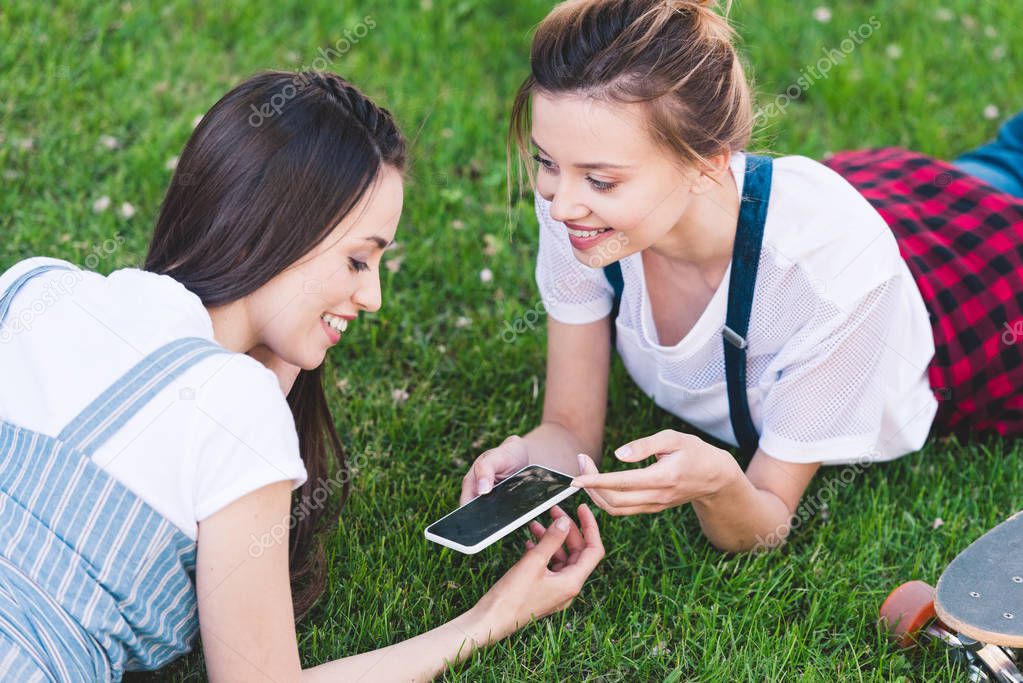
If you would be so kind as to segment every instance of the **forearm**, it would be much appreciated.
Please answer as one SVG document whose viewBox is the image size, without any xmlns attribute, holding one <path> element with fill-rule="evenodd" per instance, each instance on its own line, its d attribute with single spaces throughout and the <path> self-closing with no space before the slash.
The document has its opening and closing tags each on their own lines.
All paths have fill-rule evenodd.
<svg viewBox="0 0 1023 683">
<path fill-rule="evenodd" d="M 587 440 L 579 437 L 569 429 L 557 422 L 547 420 L 521 438 L 526 446 L 529 464 L 541 464 L 571 475 L 579 474 L 578 453 L 584 453 L 592 457 L 595 462 L 599 463 L 601 458 L 601 441 L 599 437 Z"/>
<path fill-rule="evenodd" d="M 474 609 L 428 632 L 391 646 L 329 662 L 303 671 L 303 681 L 320 683 L 361 680 L 386 681 L 430 681 L 451 664 L 459 662 L 467 658 L 477 649 L 504 637 L 504 633 L 493 631 L 484 618 Z"/>
<path fill-rule="evenodd" d="M 787 535 L 791 514 L 790 510 L 780 498 L 770 491 L 757 488 L 746 475 L 740 471 L 731 481 L 714 494 L 694 500 L 692 504 L 698 517 L 704 534 L 716 548 L 726 552 L 744 552 L 757 549 L 768 549 L 781 544 Z"/>
</svg>

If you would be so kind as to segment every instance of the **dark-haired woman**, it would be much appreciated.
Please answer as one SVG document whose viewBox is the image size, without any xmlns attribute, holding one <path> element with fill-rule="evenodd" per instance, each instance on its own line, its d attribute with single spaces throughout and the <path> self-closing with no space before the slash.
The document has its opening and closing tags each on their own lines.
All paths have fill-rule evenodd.
<svg viewBox="0 0 1023 683">
<path fill-rule="evenodd" d="M 301 671 L 294 624 L 324 589 L 323 555 L 314 530 L 333 527 L 321 489 L 347 480 L 343 449 L 330 417 L 320 380 L 326 352 L 362 314 L 380 308 L 379 266 L 382 252 L 394 237 L 402 207 L 405 143 L 391 116 L 338 76 L 272 72 L 254 76 L 228 93 L 206 114 L 186 145 L 161 210 L 143 270 L 123 269 L 104 277 L 56 259 L 31 257 L 0 275 L 0 549 L 0 678 L 6 681 L 119 680 L 125 670 L 155 670 L 190 649 L 201 629 L 207 670 L 212 681 L 423 680 L 538 617 L 568 606 L 603 553 L 593 515 L 580 505 L 581 531 L 562 510 L 520 561 L 468 612 L 432 631 L 395 645 Z M 267 111 L 255 124 L 251 111 Z"/>
<path fill-rule="evenodd" d="M 918 450 L 929 436 L 971 432 L 1023 436 L 1023 200 L 1017 196 L 1023 165 L 1023 119 L 1009 121 L 996 143 L 967 156 L 959 168 L 915 153 L 892 149 L 841 153 L 822 164 L 798 155 L 772 159 L 745 153 L 754 123 L 751 96 L 728 24 L 709 0 L 575 0 L 557 5 L 538 27 L 532 46 L 531 71 L 513 104 L 512 140 L 535 159 L 536 210 L 540 226 L 536 279 L 549 316 L 546 396 L 541 426 L 480 455 L 463 479 L 462 500 L 489 490 L 494 482 L 529 461 L 580 473 L 576 481 L 600 507 L 615 515 L 653 513 L 691 502 L 706 536 L 722 550 L 741 551 L 776 546 L 785 540 L 801 497 L 821 464 L 871 464 Z M 631 377 L 656 404 L 722 442 L 740 447 L 740 459 L 695 434 L 669 430 L 620 446 L 615 455 L 628 463 L 657 458 L 647 467 L 600 474 L 589 456 L 601 453 L 612 339 Z"/>
</svg>

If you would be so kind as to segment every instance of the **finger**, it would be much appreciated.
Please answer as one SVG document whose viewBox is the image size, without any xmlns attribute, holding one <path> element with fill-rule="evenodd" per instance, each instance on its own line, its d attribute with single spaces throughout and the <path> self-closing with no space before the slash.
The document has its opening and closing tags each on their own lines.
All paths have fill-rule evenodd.
<svg viewBox="0 0 1023 683">
<path fill-rule="evenodd" d="M 482 455 L 477 460 L 473 467 L 475 478 L 475 487 L 478 495 L 484 495 L 491 492 L 496 475 L 497 464 L 494 461 L 498 459 L 495 455 L 493 450 Z"/>
<path fill-rule="evenodd" d="M 561 545 L 568 533 L 570 525 L 568 518 L 561 518 L 546 529 L 533 550 L 530 552 L 530 556 L 543 563 L 544 566 L 549 565 L 557 552 L 561 549 Z"/>
<path fill-rule="evenodd" d="M 578 507 L 577 512 L 579 516 L 581 531 L 585 541 L 585 546 L 579 554 L 575 562 L 565 567 L 561 574 L 578 580 L 580 587 L 585 579 L 590 574 L 605 555 L 605 551 L 595 517 L 587 505 L 583 504 Z"/>
<path fill-rule="evenodd" d="M 664 507 L 664 499 L 665 493 L 659 489 L 646 489 L 628 490 L 600 489 L 599 492 L 604 501 L 615 508 L 620 509 L 639 506 Z"/>
<path fill-rule="evenodd" d="M 475 460 L 470 470 L 463 479 L 459 505 L 463 505 L 479 495 L 483 495 L 490 492 L 500 473 L 507 469 L 507 460 L 511 457 L 500 446 L 483 453 Z"/>
<path fill-rule="evenodd" d="M 585 488 L 576 482 L 582 481 L 586 477 L 594 476 L 600 473 L 598 469 L 591 457 L 581 453 L 577 455 L 579 467 L 579 475 L 576 476 L 570 484 L 579 488 Z"/>
<path fill-rule="evenodd" d="M 577 457 L 579 464 L 579 469 L 580 475 L 587 475 L 599 473 L 599 470 L 592 458 L 585 454 L 579 453 Z"/>
<path fill-rule="evenodd" d="M 615 456 L 620 460 L 627 462 L 636 462 L 652 456 L 666 453 L 686 448 L 692 445 L 694 439 L 698 439 L 698 437 L 673 430 L 663 430 L 655 434 L 626 443 L 615 451 Z"/>
<path fill-rule="evenodd" d="M 611 515 L 619 517 L 629 516 L 643 514 L 652 514 L 661 512 L 665 509 L 664 506 L 655 504 L 644 504 L 635 506 L 615 507 L 608 511 Z"/>
<path fill-rule="evenodd" d="M 529 541 L 527 540 L 525 544 L 525 545 L 527 552 L 535 547 L 535 543 L 533 541 Z"/>
<path fill-rule="evenodd" d="M 574 522 L 572 523 L 567 537 L 565 543 L 569 555 L 580 550 L 585 546 L 585 542 L 579 529 Z M 551 510 L 551 516 L 554 521 L 562 517 L 568 517 L 571 523 L 570 515 L 558 506 L 554 506 Z"/>
<path fill-rule="evenodd" d="M 600 508 L 613 514 L 614 507 L 605 500 L 600 490 L 596 489 L 585 489 L 586 492 L 590 499 Z"/>
<path fill-rule="evenodd" d="M 535 520 L 529 523 L 529 529 L 533 536 L 538 541 L 542 538 L 546 531 L 545 527 Z M 558 562 L 567 562 L 568 558 L 563 549 L 559 548 L 554 554 L 554 560 Z"/>
<path fill-rule="evenodd" d="M 597 474 L 598 470 L 595 464 L 590 457 L 584 454 L 578 454 L 577 457 L 579 462 L 580 476 L 575 478 L 578 479 L 582 476 L 586 475 Z M 604 509 L 606 504 L 599 492 L 592 491 L 587 489 L 587 495 L 600 507 Z M 575 479 L 572 484 L 575 485 Z"/>
<path fill-rule="evenodd" d="M 653 466 L 638 469 L 594 474 L 583 474 L 573 479 L 572 485 L 580 488 L 619 491 L 630 491 L 642 489 L 654 489 L 666 487 L 670 483 L 665 479 L 663 471 L 654 470 Z"/>
<path fill-rule="evenodd" d="M 461 486 L 461 491 L 459 499 L 459 506 L 465 505 L 476 496 L 476 480 L 472 469 L 463 478 Z"/>
</svg>

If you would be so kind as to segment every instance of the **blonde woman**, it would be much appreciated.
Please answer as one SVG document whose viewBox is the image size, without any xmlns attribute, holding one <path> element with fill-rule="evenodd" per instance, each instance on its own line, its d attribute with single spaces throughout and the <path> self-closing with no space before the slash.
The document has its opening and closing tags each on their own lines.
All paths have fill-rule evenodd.
<svg viewBox="0 0 1023 683">
<path fill-rule="evenodd" d="M 997 143 L 970 155 L 961 168 L 897 148 L 839 154 L 823 164 L 800 156 L 764 157 L 746 152 L 754 122 L 750 92 L 728 23 L 713 3 L 688 0 L 575 0 L 557 5 L 537 28 L 530 57 L 531 70 L 512 108 L 512 138 L 533 162 L 540 238 L 535 277 L 548 314 L 548 352 L 545 406 L 540 426 L 479 456 L 462 482 L 462 500 L 490 490 L 496 480 L 530 462 L 573 472 L 597 505 L 614 515 L 651 513 L 691 503 L 710 542 L 725 551 L 744 551 L 782 543 L 804 491 L 821 465 L 887 461 L 919 449 L 931 434 L 990 432 L 1009 437 L 1023 435 L 1023 343 L 1007 344 L 1002 337 L 1023 320 L 1023 201 L 1013 195 L 1023 163 L 1019 118 L 1009 123 Z M 632 378 L 655 403 L 704 433 L 740 448 L 739 459 L 696 434 L 669 430 L 616 447 L 619 460 L 651 464 L 621 472 L 597 473 L 605 420 L 612 344 Z"/>
</svg>

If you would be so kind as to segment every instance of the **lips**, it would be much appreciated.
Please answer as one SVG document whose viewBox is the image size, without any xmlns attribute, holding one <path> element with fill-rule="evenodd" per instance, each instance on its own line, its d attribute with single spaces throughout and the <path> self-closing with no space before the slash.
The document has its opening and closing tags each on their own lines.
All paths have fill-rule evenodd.
<svg viewBox="0 0 1023 683">
<path fill-rule="evenodd" d="M 564 223 L 569 235 L 569 240 L 573 247 L 578 250 L 583 251 L 588 249 L 608 238 L 615 231 L 609 227 L 595 228 L 568 223 Z"/>
<path fill-rule="evenodd" d="M 331 345 L 337 344 L 341 337 L 341 333 L 333 328 L 325 321 L 321 317 L 321 326 L 328 338 Z"/>
</svg>

